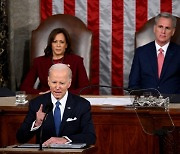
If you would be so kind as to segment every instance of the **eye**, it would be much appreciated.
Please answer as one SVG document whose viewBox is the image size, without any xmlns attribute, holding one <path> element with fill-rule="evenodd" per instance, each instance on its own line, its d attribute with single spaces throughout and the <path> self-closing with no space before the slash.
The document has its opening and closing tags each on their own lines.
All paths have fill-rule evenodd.
<svg viewBox="0 0 180 154">
<path fill-rule="evenodd" d="M 52 43 L 57 43 L 57 40 L 53 40 Z"/>
<path fill-rule="evenodd" d="M 172 29 L 170 27 L 166 27 L 167 31 L 168 30 Z"/>
<path fill-rule="evenodd" d="M 162 25 L 158 25 L 158 28 L 163 28 L 163 26 Z"/>
<path fill-rule="evenodd" d="M 62 40 L 61 41 L 60 39 L 60 43 L 63 44 L 66 42 Z"/>
</svg>

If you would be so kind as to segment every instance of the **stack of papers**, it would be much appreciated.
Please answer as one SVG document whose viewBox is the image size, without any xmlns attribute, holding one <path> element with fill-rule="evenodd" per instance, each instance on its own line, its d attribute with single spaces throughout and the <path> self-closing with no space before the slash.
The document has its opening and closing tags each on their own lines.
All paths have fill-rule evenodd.
<svg viewBox="0 0 180 154">
<path fill-rule="evenodd" d="M 14 96 L 8 96 L 4 97 L 0 97 L 0 106 L 16 106 L 15 101 L 16 103 L 16 97 Z"/>
<path fill-rule="evenodd" d="M 93 97 L 85 97 L 85 99 L 87 99 L 91 104 L 92 105 L 108 105 L 117 106 L 121 106 L 132 105 L 134 100 L 134 98 L 130 97 L 95 97 L 97 98 Z"/>
<path fill-rule="evenodd" d="M 42 146 L 44 148 L 49 148 L 64 149 L 78 149 L 85 148 L 86 147 L 86 143 L 73 143 L 71 144 L 51 144 L 48 146 Z M 41 146 L 39 144 L 22 144 L 15 147 L 16 148 L 38 148 Z"/>
<path fill-rule="evenodd" d="M 75 143 L 71 144 L 52 144 L 51 143 L 50 148 L 58 148 L 63 149 L 63 148 L 67 149 L 71 148 L 69 149 L 73 148 L 71 149 L 78 149 L 83 148 L 87 145 L 84 143 Z"/>
</svg>

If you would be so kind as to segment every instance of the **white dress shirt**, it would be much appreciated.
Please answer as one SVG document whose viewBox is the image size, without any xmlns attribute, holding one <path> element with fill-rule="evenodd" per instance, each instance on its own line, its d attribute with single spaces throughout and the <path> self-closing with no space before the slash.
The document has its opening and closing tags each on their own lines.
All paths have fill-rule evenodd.
<svg viewBox="0 0 180 154">
<path fill-rule="evenodd" d="M 167 50 L 168 47 L 170 42 L 169 42 L 163 46 L 162 47 L 158 45 L 156 41 L 155 42 L 156 49 L 157 53 L 157 57 L 160 51 L 159 50 L 161 47 L 163 50 L 164 57 L 165 57 Z"/>
</svg>

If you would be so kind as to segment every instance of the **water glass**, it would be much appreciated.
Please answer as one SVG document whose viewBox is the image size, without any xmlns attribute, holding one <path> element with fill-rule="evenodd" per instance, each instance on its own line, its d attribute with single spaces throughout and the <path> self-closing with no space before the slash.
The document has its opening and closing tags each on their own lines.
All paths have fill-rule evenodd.
<svg viewBox="0 0 180 154">
<path fill-rule="evenodd" d="M 25 103 L 26 99 L 27 96 L 25 91 L 17 91 L 16 94 L 16 102 L 19 103 Z"/>
</svg>

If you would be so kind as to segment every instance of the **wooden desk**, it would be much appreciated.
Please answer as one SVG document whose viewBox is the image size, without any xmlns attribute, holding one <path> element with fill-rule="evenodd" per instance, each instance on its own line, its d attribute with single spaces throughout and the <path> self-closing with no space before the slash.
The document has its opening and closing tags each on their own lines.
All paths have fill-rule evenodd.
<svg viewBox="0 0 180 154">
<path fill-rule="evenodd" d="M 110 154 L 108 153 L 117 154 L 124 154 L 128 153 L 139 154 L 139 153 L 144 154 L 159 154 L 158 141 L 158 136 L 149 135 L 145 134 L 140 124 L 136 114 L 133 108 L 116 106 L 92 106 L 92 115 L 97 137 L 96 145 L 98 149 L 96 154 Z M 0 107 L 0 147 L 17 144 L 16 137 L 16 132 L 22 122 L 24 118 L 27 113 L 28 107 L 27 105 L 22 106 L 6 107 Z M 176 126 L 180 126 L 180 110 L 179 106 L 174 106 L 170 108 L 170 114 L 175 125 Z M 180 140 L 179 142 L 180 135 L 180 131 L 175 132 L 176 140 L 176 144 L 180 145 Z M 157 113 L 163 117 L 163 113 Z M 180 147 L 176 148 L 180 151 Z M 31 143 L 35 141 L 32 139 Z"/>
<path fill-rule="evenodd" d="M 44 148 L 41 152 L 39 149 L 35 148 L 13 148 L 16 146 L 9 146 L 5 148 L 0 148 L 0 154 L 42 154 L 40 153 L 51 154 L 55 153 L 58 154 L 93 154 L 95 152 L 96 148 L 94 146 L 84 149 L 56 149 Z"/>
</svg>

